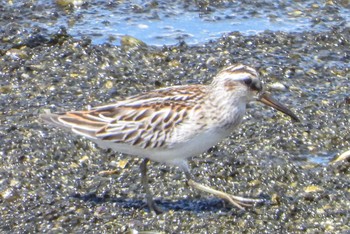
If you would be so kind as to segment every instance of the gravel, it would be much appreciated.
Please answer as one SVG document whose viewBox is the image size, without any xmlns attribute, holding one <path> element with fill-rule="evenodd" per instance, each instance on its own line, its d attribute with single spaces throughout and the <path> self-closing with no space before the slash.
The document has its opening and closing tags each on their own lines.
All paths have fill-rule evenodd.
<svg viewBox="0 0 350 234">
<path fill-rule="evenodd" d="M 229 33 L 217 40 L 193 47 L 182 43 L 172 46 L 156 47 L 148 46 L 143 43 L 129 43 L 118 46 L 109 44 L 95 45 L 88 39 L 74 39 L 63 29 L 54 34 L 47 34 L 40 28 L 20 36 L 20 40 L 13 37 L 13 32 L 21 33 L 20 26 L 14 23 L 4 30 L 0 45 L 0 232 L 5 233 L 101 233 L 143 231 L 167 233 L 229 233 L 234 232 L 257 233 L 292 233 L 307 232 L 344 233 L 350 231 L 350 185 L 349 158 L 335 163 L 328 163 L 332 157 L 350 149 L 349 117 L 350 71 L 350 29 L 348 24 L 340 24 L 322 32 L 287 33 L 266 31 L 255 36 L 244 36 L 237 32 Z M 278 84 L 270 87 L 275 97 L 287 105 L 303 120 L 299 123 L 291 122 L 289 118 L 258 104 L 250 104 L 244 123 L 232 136 L 202 155 L 194 158 L 190 163 L 194 174 L 199 181 L 224 191 L 243 196 L 262 198 L 267 200 L 243 212 L 212 196 L 193 191 L 186 185 L 184 176 L 175 168 L 153 163 L 149 167 L 150 182 L 158 204 L 168 212 L 157 216 L 149 212 L 143 199 L 144 195 L 139 178 L 139 159 L 106 150 L 99 149 L 89 141 L 60 130 L 46 126 L 38 118 L 39 114 L 49 110 L 53 112 L 85 108 L 115 101 L 134 94 L 164 86 L 183 84 L 208 83 L 220 68 L 236 62 L 247 64 L 257 68 L 267 84 Z M 116 170 L 116 174 L 104 177 L 98 173 L 104 170 Z M 315 160 L 322 157 L 322 163 Z"/>
</svg>

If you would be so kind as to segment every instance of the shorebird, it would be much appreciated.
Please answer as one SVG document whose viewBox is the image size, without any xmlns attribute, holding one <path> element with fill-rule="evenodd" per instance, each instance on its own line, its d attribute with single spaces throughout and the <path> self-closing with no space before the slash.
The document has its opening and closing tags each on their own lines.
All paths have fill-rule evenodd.
<svg viewBox="0 0 350 234">
<path fill-rule="evenodd" d="M 50 113 L 39 115 L 45 122 L 71 131 L 76 134 L 86 137 L 102 148 L 109 148 L 118 152 L 143 158 L 141 165 L 141 181 L 146 194 L 146 199 L 148 207 L 157 213 L 163 212 L 155 203 L 148 183 L 147 170 L 147 164 L 149 160 L 179 167 L 185 174 L 188 185 L 194 188 L 214 195 L 226 200 L 240 209 L 262 200 L 241 197 L 232 195 L 201 184 L 195 181 L 188 166 L 187 159 L 200 154 L 230 135 L 241 122 L 246 111 L 246 104 L 253 100 L 259 101 L 280 111 L 289 116 L 295 121 L 299 121 L 298 117 L 287 108 L 269 95 L 264 89 L 258 73 L 254 68 L 241 64 L 235 64 L 225 68 L 217 74 L 209 85 L 186 85 L 163 88 L 130 97 L 115 103 L 81 111 L 71 111 L 63 113 Z"/>
</svg>

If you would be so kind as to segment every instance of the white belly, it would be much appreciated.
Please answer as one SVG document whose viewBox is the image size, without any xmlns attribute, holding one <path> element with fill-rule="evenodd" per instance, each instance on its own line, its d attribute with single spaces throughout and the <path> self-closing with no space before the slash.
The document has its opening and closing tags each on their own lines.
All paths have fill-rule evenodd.
<svg viewBox="0 0 350 234">
<path fill-rule="evenodd" d="M 211 147 L 215 145 L 223 139 L 229 135 L 229 133 L 222 134 L 224 133 L 219 134 L 215 131 L 208 131 L 200 134 L 187 141 L 173 144 L 170 148 L 155 148 L 157 149 L 147 148 L 146 149 L 139 147 L 126 144 L 120 144 L 92 139 L 95 142 L 102 148 L 110 148 L 115 151 L 127 154 L 144 158 L 148 158 L 154 161 L 164 163 L 171 165 L 177 165 L 188 158 L 198 155 L 206 151 Z"/>
<path fill-rule="evenodd" d="M 97 143 L 101 148 L 110 148 L 115 151 L 131 155 L 138 157 L 147 158 L 154 161 L 174 165 L 178 165 L 184 162 L 188 158 L 199 155 L 218 143 L 231 134 L 232 130 L 238 125 L 239 125 L 243 117 L 245 110 L 245 105 L 239 105 L 233 109 L 231 114 L 234 116 L 230 124 L 223 126 L 218 126 L 217 123 L 208 123 L 204 129 L 202 124 L 193 124 L 193 122 L 189 121 L 176 128 L 170 135 L 163 147 L 151 148 L 144 148 L 134 145 L 101 141 L 97 139 L 90 139 Z"/>
</svg>

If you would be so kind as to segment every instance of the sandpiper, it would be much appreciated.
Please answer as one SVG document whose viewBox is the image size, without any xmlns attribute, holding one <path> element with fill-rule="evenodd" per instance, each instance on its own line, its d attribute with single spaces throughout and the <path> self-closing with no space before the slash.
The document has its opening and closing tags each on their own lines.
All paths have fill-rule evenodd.
<svg viewBox="0 0 350 234">
<path fill-rule="evenodd" d="M 102 148 L 110 148 L 115 151 L 144 158 L 140 166 L 142 184 L 146 193 L 146 198 L 149 208 L 157 213 L 163 212 L 155 203 L 149 187 L 147 173 L 147 164 L 149 160 L 179 167 L 185 174 L 189 186 L 210 193 L 226 200 L 241 209 L 261 200 L 235 196 L 201 184 L 195 181 L 188 166 L 187 159 L 200 154 L 230 135 L 241 122 L 246 111 L 246 106 L 249 101 L 257 100 L 274 108 L 288 115 L 295 121 L 299 121 L 298 117 L 286 107 L 271 97 L 264 89 L 257 71 L 251 67 L 241 64 L 236 64 L 225 68 L 218 73 L 209 85 L 188 85 L 167 87 L 130 97 L 112 104 L 81 111 L 71 111 L 64 113 L 52 113 L 39 115 L 45 122 L 71 131 L 76 134 L 83 136 L 93 141 Z"/>
</svg>

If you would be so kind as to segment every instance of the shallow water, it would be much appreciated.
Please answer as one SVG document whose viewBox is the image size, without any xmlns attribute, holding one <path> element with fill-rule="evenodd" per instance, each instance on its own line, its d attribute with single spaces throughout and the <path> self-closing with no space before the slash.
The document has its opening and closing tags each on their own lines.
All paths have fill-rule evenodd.
<svg viewBox="0 0 350 234">
<path fill-rule="evenodd" d="M 101 15 L 98 20 L 90 20 L 90 18 L 86 18 L 69 28 L 68 32 L 75 37 L 88 36 L 92 38 L 93 43 L 97 44 L 101 44 L 108 41 L 110 37 L 120 38 L 124 35 L 129 35 L 138 39 L 149 45 L 154 45 L 158 46 L 175 44 L 180 41 L 184 41 L 191 45 L 203 43 L 213 39 L 217 39 L 225 34 L 233 31 L 237 31 L 245 35 L 252 35 L 267 30 L 275 31 L 298 32 L 311 29 L 311 24 L 310 20 L 306 18 L 292 19 L 286 17 L 273 21 L 264 17 L 253 17 L 225 19 L 230 17 L 227 10 L 218 10 L 217 15 L 224 14 L 223 19 L 215 19 L 215 17 L 208 19 L 199 16 L 198 12 L 184 12 L 184 14 L 167 17 L 160 19 L 144 19 L 140 18 L 124 19 L 122 15 L 114 14 L 110 12 L 108 13 L 102 9 L 97 9 L 96 14 Z M 118 38 L 114 43 L 119 44 Z"/>
<path fill-rule="evenodd" d="M 157 46 L 170 45 L 183 41 L 190 45 L 201 44 L 218 38 L 227 33 L 236 31 L 246 35 L 254 35 L 266 30 L 287 32 L 320 31 L 342 24 L 347 24 L 350 18 L 350 7 L 332 3 L 317 3 L 310 1 L 279 3 L 272 1 L 267 1 L 263 3 L 228 2 L 218 3 L 212 6 L 203 6 L 192 3 L 184 3 L 180 1 L 160 1 L 152 3 L 141 1 L 110 2 L 98 1 L 84 3 L 79 1 L 75 7 L 66 7 L 50 2 L 39 0 L 32 4 L 20 2 L 7 2 L 4 7 L 9 11 L 19 11 L 16 21 L 22 25 L 34 25 L 46 30 L 50 34 L 56 32 L 62 27 L 66 28 L 69 34 L 75 38 L 89 37 L 95 45 L 108 42 L 119 45 L 121 36 L 128 35 L 134 37 L 148 44 Z M 32 12 L 22 12 L 21 8 L 31 7 Z M 32 30 L 30 26 L 24 30 Z"/>
</svg>

